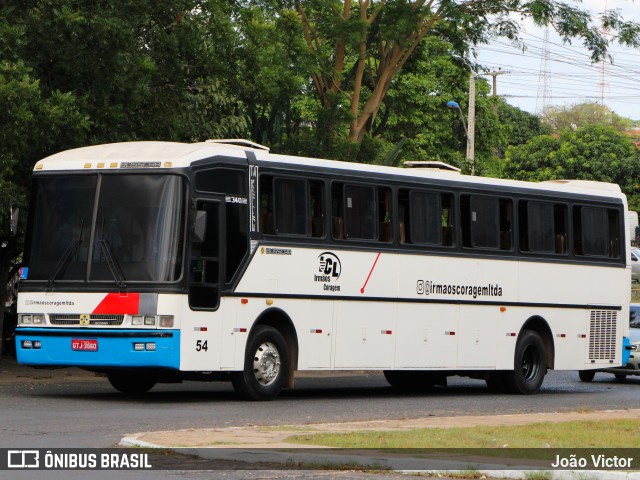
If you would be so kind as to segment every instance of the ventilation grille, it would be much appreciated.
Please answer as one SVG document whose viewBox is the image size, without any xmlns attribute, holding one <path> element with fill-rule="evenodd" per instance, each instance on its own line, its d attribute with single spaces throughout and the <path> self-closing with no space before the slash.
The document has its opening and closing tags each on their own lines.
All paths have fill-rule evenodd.
<svg viewBox="0 0 640 480">
<path fill-rule="evenodd" d="M 122 325 L 124 319 L 124 315 L 111 315 L 95 314 L 90 316 L 89 325 L 96 326 L 113 326 Z M 51 314 L 49 318 L 52 325 L 80 325 L 80 314 Z"/>
<path fill-rule="evenodd" d="M 616 354 L 616 343 L 617 333 L 616 329 L 618 312 L 610 310 L 593 310 L 590 314 L 589 354 L 589 360 L 610 360 L 615 358 Z"/>
</svg>

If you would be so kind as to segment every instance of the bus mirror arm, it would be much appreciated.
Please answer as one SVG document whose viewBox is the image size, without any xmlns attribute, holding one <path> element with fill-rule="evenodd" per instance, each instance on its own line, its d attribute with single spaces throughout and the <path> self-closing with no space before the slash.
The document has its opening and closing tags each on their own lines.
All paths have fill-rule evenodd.
<svg viewBox="0 0 640 480">
<path fill-rule="evenodd" d="M 204 241 L 206 229 L 207 219 L 207 211 L 198 210 L 195 215 L 195 219 L 193 228 L 193 232 L 192 241 L 196 243 L 201 243 Z"/>
<path fill-rule="evenodd" d="M 20 211 L 19 207 L 12 204 L 10 207 L 10 232 L 11 236 L 16 236 L 18 231 L 19 211 Z"/>
</svg>

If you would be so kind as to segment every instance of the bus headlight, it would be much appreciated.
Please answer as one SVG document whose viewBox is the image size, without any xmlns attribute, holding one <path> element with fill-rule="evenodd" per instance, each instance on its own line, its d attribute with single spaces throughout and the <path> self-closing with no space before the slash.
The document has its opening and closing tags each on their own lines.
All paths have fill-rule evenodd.
<svg viewBox="0 0 640 480">
<path fill-rule="evenodd" d="M 45 325 L 45 314 L 19 314 L 18 319 L 18 325 Z"/>
<path fill-rule="evenodd" d="M 169 328 L 173 327 L 174 323 L 174 318 L 171 314 L 171 316 L 167 315 L 164 315 L 159 317 L 159 326 L 165 328 Z"/>
<path fill-rule="evenodd" d="M 131 325 L 133 326 L 156 327 L 169 328 L 173 327 L 174 323 L 174 315 L 133 315 L 131 321 Z"/>
</svg>

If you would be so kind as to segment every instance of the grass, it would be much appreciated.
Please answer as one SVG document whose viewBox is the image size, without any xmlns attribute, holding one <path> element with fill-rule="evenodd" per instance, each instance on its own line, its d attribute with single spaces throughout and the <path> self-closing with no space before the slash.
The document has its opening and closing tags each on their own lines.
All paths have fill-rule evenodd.
<svg viewBox="0 0 640 480">
<path fill-rule="evenodd" d="M 348 433 L 327 433 L 296 435 L 287 438 L 286 441 L 292 443 L 344 448 L 404 449 L 427 448 L 445 448 L 449 449 L 474 448 L 629 448 L 629 441 L 640 428 L 640 419 L 636 420 L 593 420 L 550 423 L 540 423 L 518 426 L 479 426 L 460 428 L 427 428 L 404 431 L 356 431 Z"/>
<path fill-rule="evenodd" d="M 640 303 L 640 284 L 636 283 L 634 283 L 633 285 L 632 283 L 631 294 L 631 303 Z"/>
</svg>

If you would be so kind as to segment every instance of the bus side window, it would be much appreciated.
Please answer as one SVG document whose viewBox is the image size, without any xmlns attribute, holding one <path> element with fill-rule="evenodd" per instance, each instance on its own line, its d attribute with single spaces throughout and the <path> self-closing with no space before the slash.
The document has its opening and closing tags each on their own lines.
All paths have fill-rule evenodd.
<svg viewBox="0 0 640 480">
<path fill-rule="evenodd" d="M 260 192 L 259 213 L 259 224 L 260 232 L 264 234 L 275 234 L 274 218 L 273 211 L 274 200 L 273 195 L 273 176 L 269 175 L 262 175 L 260 178 L 259 188 Z"/>
<path fill-rule="evenodd" d="M 519 232 L 519 247 L 521 251 L 526 252 L 552 254 L 566 254 L 566 206 L 549 202 L 531 201 L 519 201 L 518 206 Z"/>
<path fill-rule="evenodd" d="M 449 246 L 453 245 L 453 195 L 448 193 L 432 192 L 417 190 L 400 189 L 398 192 L 399 226 L 400 243 L 404 244 L 433 245 Z"/>
<path fill-rule="evenodd" d="M 378 203 L 378 213 L 379 231 L 378 240 L 382 242 L 389 242 L 392 240 L 391 207 L 391 191 L 389 188 L 377 187 Z"/>
<path fill-rule="evenodd" d="M 461 220 L 462 246 L 470 248 L 485 248 L 507 250 L 512 250 L 512 200 L 488 196 L 474 195 L 461 195 Z"/>
<path fill-rule="evenodd" d="M 509 199 L 500 199 L 499 201 L 500 245 L 500 250 L 512 250 L 512 201 Z"/>
<path fill-rule="evenodd" d="M 608 209 L 603 207 L 581 206 L 574 206 L 573 211 L 574 245 L 574 253 L 578 255 L 615 258 L 619 258 L 620 229 L 619 212 L 614 209 Z"/>
<path fill-rule="evenodd" d="M 343 195 L 344 183 L 333 182 L 331 190 L 331 204 L 332 226 L 332 235 L 334 239 L 345 239 L 344 220 L 344 208 Z"/>
<path fill-rule="evenodd" d="M 430 245 L 442 245 L 442 229 L 441 225 L 442 221 L 441 215 L 440 194 L 415 190 L 410 192 L 410 213 L 411 219 L 410 238 L 412 243 Z"/>
<path fill-rule="evenodd" d="M 316 180 L 311 180 L 309 183 L 309 187 L 310 199 L 309 204 L 311 219 L 311 235 L 314 237 L 324 237 L 325 210 L 324 201 L 324 182 Z"/>
<path fill-rule="evenodd" d="M 309 202 L 308 184 L 307 180 L 301 179 L 279 177 L 274 180 L 274 187 L 275 197 L 274 207 L 275 233 L 279 234 L 307 236 L 311 234 L 311 217 L 308 204 Z"/>
<path fill-rule="evenodd" d="M 481 196 L 461 195 L 462 237 L 462 246 L 470 248 L 490 248 L 495 249 L 499 248 L 499 202 L 497 198 L 486 196 Z"/>
<path fill-rule="evenodd" d="M 377 204 L 375 200 L 376 189 L 372 186 L 364 185 L 345 185 L 344 190 L 345 233 L 346 239 L 352 239 L 373 240 L 377 239 L 377 225 L 376 216 Z"/>
<path fill-rule="evenodd" d="M 443 246 L 453 246 L 453 195 L 443 193 L 441 196 L 441 213 L 442 243 Z"/>
<path fill-rule="evenodd" d="M 568 215 L 566 205 L 555 204 L 554 207 L 554 222 L 555 244 L 555 253 L 564 255 L 568 253 L 567 246 L 567 219 Z"/>
<path fill-rule="evenodd" d="M 409 190 L 405 189 L 398 189 L 398 224 L 399 242 L 402 244 L 410 243 L 407 233 L 409 232 L 410 226 L 410 218 L 409 211 L 410 213 L 409 200 Z"/>
</svg>

